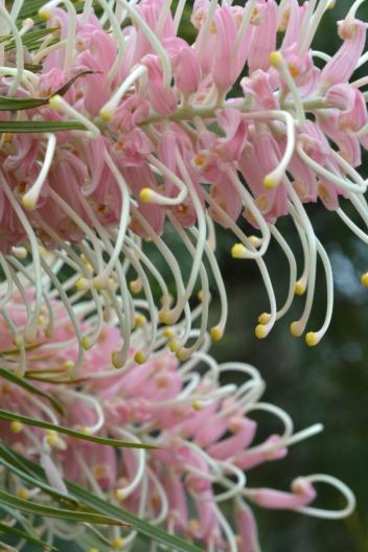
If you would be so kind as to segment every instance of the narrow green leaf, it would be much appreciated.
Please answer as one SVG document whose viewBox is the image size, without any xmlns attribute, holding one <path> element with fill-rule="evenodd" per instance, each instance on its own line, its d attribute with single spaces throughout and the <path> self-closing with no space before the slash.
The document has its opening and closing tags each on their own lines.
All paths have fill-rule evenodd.
<svg viewBox="0 0 368 552">
<path fill-rule="evenodd" d="M 150 449 L 155 448 L 149 445 L 133 443 L 115 439 L 100 437 L 77 431 L 63 426 L 59 426 L 45 421 L 25 416 L 8 411 L 0 409 L 0 419 L 7 421 L 17 421 L 29 426 L 38 427 L 49 430 L 68 435 L 68 436 L 102 445 L 111 446 L 117 448 L 139 448 Z"/>
<path fill-rule="evenodd" d="M 121 508 L 111 504 L 78 485 L 69 481 L 64 481 L 71 495 L 96 511 L 111 515 L 124 522 L 129 524 L 138 532 L 148 538 L 172 548 L 177 552 L 201 552 L 201 548 L 192 543 L 186 541 L 181 538 L 166 532 L 161 528 L 154 526 L 131 513 Z M 40 480 L 45 480 L 45 475 L 42 469 L 38 465 L 34 463 L 3 445 L 10 457 L 23 469 L 31 473 Z"/>
<path fill-rule="evenodd" d="M 44 398 L 50 402 L 50 403 L 57 412 L 62 415 L 64 412 L 62 404 L 56 399 L 50 395 L 43 391 L 37 387 L 26 381 L 26 379 L 18 376 L 12 372 L 6 369 L 0 368 L 0 376 L 14 384 L 22 388 L 31 393 L 39 396 Z"/>
<path fill-rule="evenodd" d="M 47 506 L 29 500 L 25 500 L 4 491 L 0 489 L 0 500 L 2 504 L 34 515 L 60 519 L 71 522 L 80 523 L 89 523 L 101 525 L 118 526 L 126 526 L 126 523 L 118 519 L 115 519 L 102 514 L 80 510 L 78 511 Z"/>
<path fill-rule="evenodd" d="M 57 548 L 42 541 L 30 535 L 25 531 L 22 530 L 15 527 L 10 526 L 5 523 L 0 522 L 0 534 L 4 534 L 18 537 L 25 540 L 31 544 L 36 545 L 42 548 L 47 551 L 57 551 Z"/>
<path fill-rule="evenodd" d="M 6 132 L 7 133 L 38 133 L 57 132 L 71 130 L 86 130 L 85 126 L 78 121 L 38 121 L 0 121 L 0 133 Z"/>
<path fill-rule="evenodd" d="M 0 94 L 0 111 L 14 111 L 30 109 L 36 108 L 48 104 L 48 98 L 39 98 L 15 97 L 1 96 Z"/>
</svg>

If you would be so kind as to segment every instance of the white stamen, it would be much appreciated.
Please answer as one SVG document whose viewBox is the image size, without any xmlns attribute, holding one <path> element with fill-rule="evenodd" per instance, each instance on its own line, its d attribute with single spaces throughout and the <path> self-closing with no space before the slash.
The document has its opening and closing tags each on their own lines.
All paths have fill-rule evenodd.
<svg viewBox="0 0 368 552">
<path fill-rule="evenodd" d="M 35 209 L 44 183 L 47 178 L 51 165 L 53 161 L 56 147 L 56 139 L 55 135 L 51 133 L 47 135 L 48 142 L 44 162 L 42 166 L 41 170 L 36 180 L 27 193 L 23 195 L 22 199 L 22 203 L 25 208 L 31 210 Z"/>
<path fill-rule="evenodd" d="M 101 119 L 105 122 L 110 122 L 112 119 L 115 111 L 122 100 L 124 96 L 134 84 L 138 80 L 147 73 L 147 69 L 144 65 L 139 65 L 135 67 L 115 92 L 106 104 L 102 107 L 100 111 L 100 115 Z"/>
<path fill-rule="evenodd" d="M 346 500 L 347 503 L 345 508 L 336 511 L 332 511 L 318 508 L 308 507 L 297 508 L 296 511 L 303 513 L 307 515 L 324 519 L 330 519 L 334 520 L 338 519 L 342 519 L 349 516 L 354 511 L 356 504 L 356 500 L 354 495 L 350 489 L 343 483 L 339 480 L 329 475 L 321 474 L 314 474 L 316 475 L 304 476 L 302 479 L 312 484 L 325 483 L 334 487 L 341 493 Z"/>
</svg>

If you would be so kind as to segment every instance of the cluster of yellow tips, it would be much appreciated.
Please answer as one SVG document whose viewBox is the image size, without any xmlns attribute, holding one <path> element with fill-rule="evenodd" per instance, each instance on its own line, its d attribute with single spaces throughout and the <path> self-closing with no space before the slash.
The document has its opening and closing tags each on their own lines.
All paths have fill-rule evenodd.
<svg viewBox="0 0 368 552">
<path fill-rule="evenodd" d="M 278 186 L 280 182 L 280 180 L 273 175 L 271 174 L 267 175 L 266 175 L 263 181 L 263 184 L 266 189 L 270 189 L 274 188 Z"/>
<path fill-rule="evenodd" d="M 320 341 L 320 336 L 318 332 L 309 331 L 305 336 L 305 342 L 309 347 L 313 347 L 317 345 Z M 295 321 L 290 324 L 290 332 L 292 336 L 296 337 L 300 337 L 303 333 L 303 329 L 299 321 Z"/>
<path fill-rule="evenodd" d="M 255 336 L 259 339 L 265 339 L 268 335 L 270 330 L 271 329 L 267 326 L 271 319 L 271 315 L 268 313 L 262 313 L 258 318 L 258 324 L 255 329 Z"/>
</svg>

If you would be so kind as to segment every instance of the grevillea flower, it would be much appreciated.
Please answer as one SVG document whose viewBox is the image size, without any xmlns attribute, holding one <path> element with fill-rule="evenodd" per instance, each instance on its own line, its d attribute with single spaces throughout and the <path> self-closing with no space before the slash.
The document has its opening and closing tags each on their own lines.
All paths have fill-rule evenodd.
<svg viewBox="0 0 368 552">
<path fill-rule="evenodd" d="M 361 149 L 367 147 L 368 120 L 365 96 L 366 76 L 356 80 L 353 73 L 368 60 L 364 49 L 367 25 L 356 16 L 361 0 L 356 0 L 337 28 L 342 45 L 333 56 L 314 50 L 312 44 L 322 16 L 334 4 L 329 0 L 314 2 L 248 0 L 243 7 L 203 0 L 193 3 L 192 21 L 198 33 L 192 45 L 177 34 L 185 3 L 181 0 L 172 14 L 169 0 L 99 2 L 100 10 L 97 15 L 90 0 L 83 2 L 79 13 L 70 1 L 50 0 L 38 12 L 45 22 L 44 39 L 27 49 L 28 20 L 19 31 L 14 23 L 24 2 L 16 2 L 10 14 L 2 5 L 0 15 L 11 44 L 1 54 L 1 92 L 18 112 L 18 126 L 45 123 L 45 133 L 16 133 L 10 108 L 1 112 L 1 121 L 10 131 L 1 137 L 0 208 L 0 260 L 10 286 L 16 284 L 13 265 L 27 256 L 35 288 L 27 318 L 25 341 L 32 342 L 40 312 L 46 303 L 41 284 L 46 252 L 52 249 L 71 266 L 80 294 L 91 294 L 98 311 L 115 311 L 126 349 L 113 357 L 117 368 L 125 364 L 135 315 L 132 294 L 142 292 L 149 312 L 152 343 L 160 323 L 172 325 L 185 318 L 188 331 L 174 344 L 178 357 L 185 360 L 202 345 L 207 328 L 209 303 L 207 263 L 213 273 L 221 300 L 221 316 L 210 332 L 214 341 L 223 337 L 228 309 L 225 289 L 214 254 L 216 222 L 235 235 L 234 258 L 255 260 L 264 281 L 269 303 L 256 328 L 257 337 L 266 338 L 277 320 L 286 314 L 297 295 L 306 295 L 302 316 L 291 324 L 292 335 L 301 336 L 307 328 L 315 293 L 318 259 L 325 273 L 327 308 L 320 330 L 306 332 L 306 343 L 316 346 L 329 327 L 333 306 L 332 268 L 326 252 L 315 233 L 305 205 L 319 201 L 327 210 L 334 211 L 358 237 L 367 242 L 367 232 L 343 210 L 349 201 L 363 222 L 367 223 L 366 180 L 360 175 Z M 290 269 L 288 294 L 284 303 L 276 298 L 264 256 L 273 240 L 284 250 Z M 304 251 L 304 266 L 300 273 L 288 242 L 276 226 L 283 216 L 291 217 Z M 190 275 L 185 278 L 164 233 L 167 222 L 192 258 Z M 164 279 L 145 250 L 147 241 L 159 251 L 172 273 L 176 293 L 170 294 Z M 194 343 L 187 343 L 195 312 L 190 301 L 198 285 L 203 289 L 198 336 Z M 48 131 L 51 124 L 70 123 L 76 130 Z M 152 279 L 161 289 L 161 303 L 151 292 Z M 244 219 L 255 229 L 244 232 Z M 363 285 L 368 284 L 368 275 L 362 275 Z"/>
<path fill-rule="evenodd" d="M 64 416 L 55 412 L 47 401 L 9 382 L 0 384 L 1 406 L 11 412 L 53 423 L 56 431 L 31 427 L 18 421 L 0 423 L 0 437 L 19 452 L 42 465 L 51 486 L 60 493 L 68 495 L 64 479 L 76 481 L 112 503 L 123 507 L 156 525 L 160 525 L 199 544 L 207 551 L 256 552 L 260 550 L 252 505 L 270 509 L 284 509 L 330 519 L 341 519 L 353 511 L 355 500 L 350 490 L 334 477 L 322 474 L 300 476 L 293 480 L 289 491 L 252 486 L 252 469 L 261 469 L 262 464 L 280 460 L 288 454 L 291 446 L 320 432 L 322 428 L 320 423 L 295 433 L 292 419 L 284 410 L 261 400 L 266 386 L 257 370 L 250 365 L 239 363 L 218 364 L 208 352 L 210 339 L 206 337 L 204 345 L 183 364 L 164 345 L 165 337 L 161 331 L 150 360 L 138 366 L 134 359 L 135 348 L 129 350 L 129 365 L 123 370 L 111 372 L 111 352 L 119 346 L 121 337 L 114 325 L 102 324 L 98 346 L 87 352 L 77 379 L 68 377 L 66 359 L 74 359 L 78 346 L 67 321 L 68 316 L 62 303 L 54 299 L 53 308 L 56 315 L 53 338 L 42 334 L 32 349 L 24 351 L 27 358 L 27 377 L 36 382 L 41 390 L 58 400 L 64 406 Z M 13 299 L 9 308 L 12 324 L 5 318 L 0 321 L 1 336 L 0 351 L 2 359 L 15 366 L 18 358 L 11 346 L 12 338 L 11 327 L 21 326 L 26 318 L 26 306 Z M 127 449 L 117 452 L 112 448 L 74 439 L 57 433 L 57 425 L 67 426 L 90 435 L 113 437 L 154 446 L 150 449 Z M 132 550 L 137 536 L 135 530 L 103 529 L 102 551 L 114 549 Z M 346 504 L 340 511 L 321 510 L 316 503 L 319 483 L 334 486 L 345 498 Z M 7 479 L 8 490 L 27 500 L 48 503 L 42 489 L 26 484 L 15 476 Z M 75 531 L 63 523 L 41 520 L 37 528 L 39 534 L 47 533 L 50 544 L 57 535 L 66 540 L 75 538 Z M 264 412 L 277 419 L 280 429 L 259 442 L 257 412 Z M 84 550 L 89 550 L 88 531 L 79 528 L 78 543 Z M 93 316 L 80 321 L 88 334 L 94 333 L 96 320 Z M 144 337 L 145 329 L 141 326 L 133 335 L 136 345 Z M 233 516 L 225 517 L 223 505 L 233 508 Z M 185 323 L 176 327 L 176 333 L 185 332 Z"/>
</svg>

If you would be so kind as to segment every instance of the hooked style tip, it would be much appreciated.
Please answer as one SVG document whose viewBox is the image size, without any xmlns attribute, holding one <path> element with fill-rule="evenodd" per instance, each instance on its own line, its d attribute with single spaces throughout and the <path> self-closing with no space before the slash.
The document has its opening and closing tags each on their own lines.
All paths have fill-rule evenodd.
<svg viewBox="0 0 368 552">
<path fill-rule="evenodd" d="M 131 292 L 135 295 L 139 294 L 142 290 L 142 282 L 138 279 L 134 280 L 132 280 L 129 284 L 129 288 Z"/>
<path fill-rule="evenodd" d="M 146 362 L 146 358 L 145 354 L 141 351 L 140 351 L 136 353 L 134 357 L 135 362 L 140 365 L 145 363 Z"/>
<path fill-rule="evenodd" d="M 140 191 L 139 196 L 140 200 L 144 203 L 149 203 L 152 201 L 153 197 L 153 190 L 147 187 L 145 188 L 144 188 Z"/>
<path fill-rule="evenodd" d="M 210 335 L 213 342 L 218 342 L 222 339 L 223 335 L 223 330 L 218 326 L 214 326 L 216 327 L 212 327 L 210 331 Z"/>
<path fill-rule="evenodd" d="M 50 98 L 48 103 L 50 108 L 56 111 L 57 111 L 61 108 L 62 104 L 62 99 L 60 95 L 55 95 Z"/>
<path fill-rule="evenodd" d="M 237 243 L 238 244 L 234 244 L 231 250 L 231 254 L 233 258 L 238 259 L 242 259 L 246 258 L 247 249 L 246 248 L 243 244 Z"/>
<path fill-rule="evenodd" d="M 175 323 L 174 317 L 172 312 L 167 310 L 161 310 L 159 313 L 159 319 L 160 323 L 167 325 L 171 325 Z"/>
<path fill-rule="evenodd" d="M 258 324 L 255 329 L 255 336 L 259 339 L 265 339 L 269 333 L 268 330 L 267 326 L 264 324 Z"/>
<path fill-rule="evenodd" d="M 271 174 L 267 175 L 266 175 L 263 181 L 263 184 L 266 189 L 271 189 L 276 188 L 279 184 L 280 182 L 279 178 L 278 178 Z"/>
<path fill-rule="evenodd" d="M 271 66 L 275 68 L 279 68 L 283 63 L 283 57 L 280 51 L 274 51 L 270 53 L 269 59 Z"/>
<path fill-rule="evenodd" d="M 290 330 L 291 335 L 294 337 L 299 337 L 301 336 L 303 332 L 301 328 L 300 329 L 300 325 L 299 321 L 295 321 L 291 323 L 289 328 Z"/>
<path fill-rule="evenodd" d="M 30 194 L 26 193 L 28 194 L 23 195 L 21 200 L 22 204 L 22 205 L 25 209 L 30 211 L 35 209 L 37 205 L 37 198 L 35 198 Z"/>
<path fill-rule="evenodd" d="M 315 332 L 308 332 L 305 337 L 305 341 L 308 346 L 311 347 L 318 345 L 319 341 L 318 334 Z"/>
<path fill-rule="evenodd" d="M 271 319 L 271 315 L 269 313 L 263 312 L 258 318 L 258 320 L 259 324 L 264 325 L 268 324 Z"/>
<path fill-rule="evenodd" d="M 168 342 L 168 346 L 171 352 L 176 353 L 178 352 L 179 348 L 179 344 L 175 339 L 172 339 Z"/>
<path fill-rule="evenodd" d="M 301 296 L 304 295 L 304 294 L 306 290 L 305 285 L 300 281 L 299 281 L 295 283 L 294 291 L 295 295 Z"/>
<path fill-rule="evenodd" d="M 110 107 L 109 109 L 105 107 L 100 110 L 99 115 L 100 119 L 105 123 L 110 123 L 112 120 L 113 116 L 113 112 Z"/>
<path fill-rule="evenodd" d="M 142 328 L 145 324 L 147 320 L 145 316 L 141 314 L 136 314 L 134 320 L 134 329 L 138 328 Z"/>
</svg>

